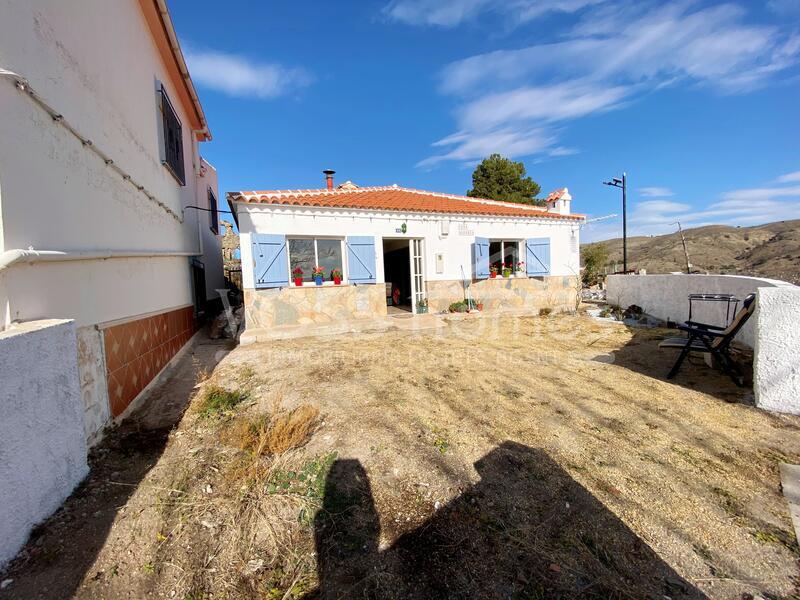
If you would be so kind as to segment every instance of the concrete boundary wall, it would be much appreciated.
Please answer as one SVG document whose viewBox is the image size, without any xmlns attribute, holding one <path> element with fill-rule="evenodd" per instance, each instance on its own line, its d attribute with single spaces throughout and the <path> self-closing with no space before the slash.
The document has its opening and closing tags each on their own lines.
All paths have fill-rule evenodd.
<svg viewBox="0 0 800 600">
<path fill-rule="evenodd" d="M 754 389 L 756 404 L 759 408 L 781 412 L 800 414 L 800 362 L 797 357 L 800 350 L 800 287 L 763 288 L 759 290 L 757 308 L 754 316 L 756 333 L 754 368 Z"/>
<path fill-rule="evenodd" d="M 782 281 L 762 278 L 726 275 L 699 275 L 672 274 L 668 275 L 610 275 L 607 279 L 607 302 L 626 308 L 633 304 L 640 306 L 647 313 L 664 321 L 683 322 L 688 319 L 688 295 L 698 293 L 721 293 L 732 294 L 742 299 L 748 294 L 756 292 L 760 288 L 781 288 L 798 289 L 797 286 Z M 721 305 L 709 303 L 697 303 L 693 320 L 721 325 L 725 325 L 725 312 Z M 756 340 L 754 319 L 750 319 L 737 336 L 737 340 L 753 348 Z"/>
<path fill-rule="evenodd" d="M 15 555 L 25 542 L 32 528 L 52 514 L 62 503 L 88 472 L 84 419 L 77 360 L 78 353 L 75 322 L 71 320 L 44 320 L 15 325 L 0 334 L 0 478 L 0 568 Z"/>
</svg>

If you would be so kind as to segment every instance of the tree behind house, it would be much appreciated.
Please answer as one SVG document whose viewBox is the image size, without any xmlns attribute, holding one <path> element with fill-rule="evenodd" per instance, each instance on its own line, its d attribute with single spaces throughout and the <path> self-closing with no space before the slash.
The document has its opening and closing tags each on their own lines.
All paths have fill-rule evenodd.
<svg viewBox="0 0 800 600">
<path fill-rule="evenodd" d="M 523 162 L 516 162 L 496 154 L 492 154 L 478 165 L 473 173 L 473 188 L 467 192 L 466 196 L 491 199 L 502 201 L 530 204 L 542 206 L 544 201 L 536 198 L 541 189 L 539 184 L 526 175 L 526 171 Z"/>
<path fill-rule="evenodd" d="M 585 286 L 593 286 L 600 282 L 604 277 L 603 268 L 608 264 L 608 249 L 604 244 L 599 243 L 584 246 L 581 250 L 581 257 L 584 267 L 582 279 Z"/>
</svg>

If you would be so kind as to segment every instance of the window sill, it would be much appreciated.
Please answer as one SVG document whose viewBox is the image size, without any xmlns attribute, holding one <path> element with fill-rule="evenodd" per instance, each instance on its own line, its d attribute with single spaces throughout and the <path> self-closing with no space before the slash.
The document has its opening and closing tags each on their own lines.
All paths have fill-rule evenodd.
<svg viewBox="0 0 800 600">
<path fill-rule="evenodd" d="M 337 288 L 348 287 L 354 284 L 348 283 L 343 281 L 342 283 L 338 285 L 331 282 L 325 282 L 324 281 L 322 285 L 318 285 L 313 282 L 304 282 L 302 286 L 296 286 L 293 282 L 289 284 L 288 288 L 296 289 L 305 288 L 303 289 L 312 288 Z"/>
</svg>

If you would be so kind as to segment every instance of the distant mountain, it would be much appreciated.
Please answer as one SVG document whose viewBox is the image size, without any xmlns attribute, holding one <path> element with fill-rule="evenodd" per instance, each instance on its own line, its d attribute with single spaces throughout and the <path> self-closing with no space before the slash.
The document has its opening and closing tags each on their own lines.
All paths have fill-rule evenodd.
<svg viewBox="0 0 800 600">
<path fill-rule="evenodd" d="M 693 272 L 759 276 L 788 281 L 800 286 L 800 220 L 790 220 L 749 227 L 736 227 L 715 225 L 683 230 Z M 685 272 L 685 260 L 680 234 L 676 233 L 650 237 L 640 236 L 628 238 L 628 269 L 644 269 L 649 273 Z M 622 238 L 595 243 L 605 245 L 609 252 L 609 272 L 613 272 L 614 263 L 622 270 Z"/>
</svg>

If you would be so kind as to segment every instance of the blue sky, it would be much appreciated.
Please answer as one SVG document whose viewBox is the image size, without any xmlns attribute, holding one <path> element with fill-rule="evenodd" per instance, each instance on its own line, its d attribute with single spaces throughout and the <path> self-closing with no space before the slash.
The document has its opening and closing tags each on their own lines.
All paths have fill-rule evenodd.
<svg viewBox="0 0 800 600">
<path fill-rule="evenodd" d="M 573 196 L 573 210 L 595 217 L 621 212 L 619 190 L 600 185 L 602 180 L 628 172 L 630 235 L 671 232 L 677 219 L 686 227 L 712 223 L 747 225 L 800 216 L 800 0 L 719 2 L 659 2 L 591 0 L 404 0 L 297 2 L 225 2 L 172 0 L 171 12 L 214 136 L 201 150 L 220 172 L 220 191 L 323 187 L 322 168 L 336 168 L 338 183 L 349 179 L 362 186 L 391 184 L 461 194 L 471 187 L 471 169 L 483 157 L 495 151 L 522 161 L 544 192 L 567 186 Z M 583 241 L 620 236 L 620 218 L 585 226 Z"/>
</svg>

